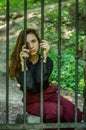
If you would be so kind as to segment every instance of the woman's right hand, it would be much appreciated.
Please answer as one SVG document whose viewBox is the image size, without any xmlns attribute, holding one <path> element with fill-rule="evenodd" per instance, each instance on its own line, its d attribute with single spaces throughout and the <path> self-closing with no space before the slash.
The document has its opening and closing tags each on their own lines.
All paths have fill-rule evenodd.
<svg viewBox="0 0 86 130">
<path fill-rule="evenodd" d="M 20 53 L 20 57 L 22 68 L 24 68 L 24 58 L 28 58 L 29 56 L 29 49 L 26 49 L 26 45 L 24 45 L 23 44 L 22 49 Z"/>
</svg>

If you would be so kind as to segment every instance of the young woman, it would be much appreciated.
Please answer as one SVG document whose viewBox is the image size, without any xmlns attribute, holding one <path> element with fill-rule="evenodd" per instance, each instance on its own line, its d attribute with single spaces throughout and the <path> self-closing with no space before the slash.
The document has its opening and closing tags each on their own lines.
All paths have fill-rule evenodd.
<svg viewBox="0 0 86 130">
<path fill-rule="evenodd" d="M 41 64 L 39 51 L 41 47 L 43 50 L 43 111 L 44 117 L 43 115 L 44 121 L 45 122 L 57 122 L 57 117 L 58 103 L 57 98 L 58 94 L 57 91 L 58 87 L 49 83 L 49 78 L 53 68 L 53 63 L 50 57 L 47 56 L 49 49 L 50 48 L 48 42 L 44 40 L 43 39 L 40 43 L 40 38 L 38 37 L 37 32 L 33 29 L 27 29 L 26 32 L 26 45 L 24 45 L 24 30 L 21 31 L 17 39 L 17 41 L 14 49 L 11 56 L 10 61 L 10 67 L 9 71 L 11 79 L 16 78 L 19 84 L 20 84 L 20 88 L 23 92 L 24 86 L 24 58 L 26 58 L 26 99 L 26 109 L 27 113 L 39 116 L 40 114 L 40 85 L 41 81 L 40 77 L 41 73 Z M 75 107 L 72 102 L 68 101 L 68 100 L 61 96 L 60 97 L 60 118 L 61 122 L 74 122 Z M 78 115 L 77 119 L 79 123 L 82 119 L 82 113 L 78 108 Z M 64 130 L 68 130 L 70 129 L 66 129 Z M 70 130 L 72 130 L 71 128 Z"/>
</svg>

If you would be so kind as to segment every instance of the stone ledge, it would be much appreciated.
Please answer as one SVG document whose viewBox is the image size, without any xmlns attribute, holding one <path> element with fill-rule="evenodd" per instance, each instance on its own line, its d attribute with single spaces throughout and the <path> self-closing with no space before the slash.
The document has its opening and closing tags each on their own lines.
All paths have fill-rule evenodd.
<svg viewBox="0 0 86 130">
<path fill-rule="evenodd" d="M 33 115 L 29 114 L 26 114 L 26 123 L 35 124 L 40 123 L 40 117 L 38 116 Z M 15 122 L 15 123 L 20 124 L 24 123 L 23 122 L 23 115 L 18 114 L 16 119 Z M 41 130 L 39 129 L 35 129 L 36 130 Z M 34 130 L 34 129 L 30 129 L 30 130 Z"/>
<path fill-rule="evenodd" d="M 38 116 L 33 115 L 29 114 L 26 114 L 26 120 L 25 118 L 26 123 L 40 123 L 40 117 Z M 22 124 L 23 122 L 23 114 L 18 114 L 16 118 L 15 123 L 17 123 Z"/>
<path fill-rule="evenodd" d="M 40 123 L 40 117 L 38 116 L 28 114 L 27 121 L 29 123 Z"/>
</svg>

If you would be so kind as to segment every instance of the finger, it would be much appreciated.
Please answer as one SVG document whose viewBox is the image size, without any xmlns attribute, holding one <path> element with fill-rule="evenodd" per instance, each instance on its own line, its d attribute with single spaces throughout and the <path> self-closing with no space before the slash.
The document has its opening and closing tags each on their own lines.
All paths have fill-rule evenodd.
<svg viewBox="0 0 86 130">
<path fill-rule="evenodd" d="M 21 53 L 20 56 L 22 58 L 26 57 L 27 58 L 30 56 L 26 53 Z"/>
<path fill-rule="evenodd" d="M 40 44 L 49 44 L 49 42 L 45 40 L 42 40 Z"/>
<path fill-rule="evenodd" d="M 21 51 L 20 54 L 20 58 L 25 57 L 23 56 L 29 57 L 29 53 Z"/>
<path fill-rule="evenodd" d="M 27 44 L 22 46 L 22 50 L 25 49 L 29 50 L 29 46 Z"/>
<path fill-rule="evenodd" d="M 29 52 L 29 50 L 27 49 L 23 49 L 22 52 L 30 53 Z"/>
<path fill-rule="evenodd" d="M 43 43 L 42 44 L 41 42 L 40 47 L 45 48 L 49 48 L 49 44 Z"/>
<path fill-rule="evenodd" d="M 23 44 L 22 49 L 26 48 L 26 45 L 24 45 Z"/>
<path fill-rule="evenodd" d="M 44 40 L 40 41 L 43 43 L 43 42 L 48 43 L 48 41 Z"/>
<path fill-rule="evenodd" d="M 40 46 L 49 46 L 48 43 L 41 43 Z"/>
<path fill-rule="evenodd" d="M 45 40 L 42 40 L 40 44 L 44 43 L 49 45 L 50 47 L 51 44 L 52 43 Z"/>
<path fill-rule="evenodd" d="M 23 54 L 22 57 L 24 58 L 28 58 L 30 56 L 26 54 Z"/>
</svg>

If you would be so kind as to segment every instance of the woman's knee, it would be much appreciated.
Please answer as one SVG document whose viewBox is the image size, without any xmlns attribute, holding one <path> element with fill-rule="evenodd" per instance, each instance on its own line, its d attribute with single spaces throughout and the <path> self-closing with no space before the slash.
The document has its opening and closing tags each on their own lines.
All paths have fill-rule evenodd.
<svg viewBox="0 0 86 130">
<path fill-rule="evenodd" d="M 55 103 L 51 102 L 47 102 L 45 103 L 44 104 L 44 121 L 47 122 L 57 122 L 58 116 L 58 105 Z M 60 107 L 60 120 L 62 120 L 63 116 L 63 109 L 61 105 Z"/>
</svg>

